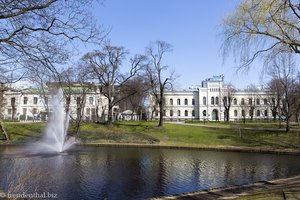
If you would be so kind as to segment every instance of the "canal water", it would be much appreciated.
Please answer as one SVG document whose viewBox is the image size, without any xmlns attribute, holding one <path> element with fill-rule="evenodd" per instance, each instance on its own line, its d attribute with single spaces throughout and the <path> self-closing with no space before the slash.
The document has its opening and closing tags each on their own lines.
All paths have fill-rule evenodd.
<svg viewBox="0 0 300 200">
<path fill-rule="evenodd" d="M 99 147 L 78 146 L 62 154 L 36 154 L 32 155 L 23 153 L 22 147 L 7 146 L 9 147 L 0 147 L 0 189 L 10 195 L 24 194 L 47 195 L 49 199 L 54 196 L 58 199 L 143 199 L 167 195 L 171 195 L 214 188 L 253 183 L 254 182 L 288 177 L 300 174 L 300 156 L 264 154 L 191 150 L 167 149 Z"/>
</svg>

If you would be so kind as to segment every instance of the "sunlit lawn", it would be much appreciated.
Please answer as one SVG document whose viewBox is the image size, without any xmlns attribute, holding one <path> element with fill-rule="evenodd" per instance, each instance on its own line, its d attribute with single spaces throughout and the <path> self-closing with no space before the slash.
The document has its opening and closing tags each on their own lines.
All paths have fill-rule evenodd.
<svg viewBox="0 0 300 200">
<path fill-rule="evenodd" d="M 157 128 L 157 122 L 145 122 L 136 121 L 132 122 L 117 122 L 114 126 L 109 128 L 103 124 L 85 123 L 81 125 L 79 137 L 82 143 L 127 143 L 150 144 L 172 145 L 179 146 L 224 147 L 232 146 L 239 147 L 248 147 L 268 150 L 281 149 L 298 149 L 300 146 L 300 131 L 293 131 L 289 133 L 279 132 L 252 130 L 245 130 L 241 129 L 240 131 L 236 128 L 211 128 L 194 126 L 190 126 L 178 124 L 167 124 L 167 122 L 163 128 Z M 6 123 L 6 129 L 10 136 L 13 143 L 21 143 L 38 139 L 41 135 L 45 126 L 45 123 L 19 123 Z"/>
</svg>

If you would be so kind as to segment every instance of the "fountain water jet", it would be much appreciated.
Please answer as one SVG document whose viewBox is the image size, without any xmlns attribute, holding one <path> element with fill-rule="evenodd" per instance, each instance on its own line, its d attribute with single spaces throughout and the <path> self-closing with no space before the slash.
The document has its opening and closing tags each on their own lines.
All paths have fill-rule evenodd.
<svg viewBox="0 0 300 200">
<path fill-rule="evenodd" d="M 44 136 L 40 142 L 36 145 L 37 149 L 36 150 L 40 152 L 45 152 L 43 151 L 52 152 L 56 152 L 60 153 L 66 150 L 72 146 L 75 142 L 75 138 L 73 137 L 67 137 L 67 132 L 69 124 L 69 113 L 65 113 L 64 108 L 63 96 L 63 92 L 60 88 L 57 93 L 58 94 L 53 95 L 52 101 L 52 105 L 53 111 L 50 116 L 48 120 L 47 127 L 46 125 Z"/>
</svg>

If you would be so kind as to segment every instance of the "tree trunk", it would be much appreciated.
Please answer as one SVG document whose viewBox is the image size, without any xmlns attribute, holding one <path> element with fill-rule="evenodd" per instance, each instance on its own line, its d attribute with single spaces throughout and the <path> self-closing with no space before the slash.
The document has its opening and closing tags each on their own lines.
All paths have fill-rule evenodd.
<svg viewBox="0 0 300 200">
<path fill-rule="evenodd" d="M 289 132 L 290 130 L 290 119 L 288 117 L 286 120 L 286 130 L 284 131 Z"/>
<path fill-rule="evenodd" d="M 2 120 L 0 120 L 0 131 L 3 132 L 4 135 L 6 140 L 9 141 L 10 140 L 8 135 L 5 129 L 5 128 L 4 124 Z"/>
<path fill-rule="evenodd" d="M 163 104 L 162 100 L 159 104 L 160 110 L 160 115 L 158 127 L 163 127 L 163 113 L 164 115 L 163 108 Z"/>
<path fill-rule="evenodd" d="M 113 112 L 112 114 L 113 108 L 110 106 L 108 106 L 108 119 L 107 124 L 108 126 L 112 126 L 113 124 L 112 122 L 113 118 L 112 120 L 113 117 L 112 116 Z"/>
<path fill-rule="evenodd" d="M 229 119 L 229 109 L 226 109 L 226 120 L 228 123 Z"/>
</svg>

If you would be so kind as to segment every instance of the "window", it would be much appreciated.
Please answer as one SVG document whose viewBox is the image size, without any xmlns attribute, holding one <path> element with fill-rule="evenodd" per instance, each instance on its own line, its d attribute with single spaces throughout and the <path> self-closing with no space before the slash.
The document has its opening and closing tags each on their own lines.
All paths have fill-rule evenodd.
<svg viewBox="0 0 300 200">
<path fill-rule="evenodd" d="M 252 98 L 249 98 L 249 105 L 252 105 Z"/>
<path fill-rule="evenodd" d="M 242 112 L 242 117 L 245 117 L 245 110 L 242 110 L 241 114 Z"/>
<path fill-rule="evenodd" d="M 237 117 L 237 110 L 234 110 L 234 116 Z"/>
<path fill-rule="evenodd" d="M 203 116 L 206 116 L 206 110 L 203 110 Z"/>
<path fill-rule="evenodd" d="M 173 110 L 170 110 L 170 115 L 172 118 L 173 114 Z"/>
<path fill-rule="evenodd" d="M 214 104 L 214 97 L 211 97 L 211 104 Z"/>
<path fill-rule="evenodd" d="M 34 115 L 37 114 L 37 108 L 33 108 L 33 113 Z"/>
<path fill-rule="evenodd" d="M 23 115 L 26 115 L 27 113 L 27 108 L 23 108 Z"/>
<path fill-rule="evenodd" d="M 192 99 L 192 105 L 195 105 L 195 99 Z"/>
<path fill-rule="evenodd" d="M 14 107 L 15 105 L 16 100 L 14 96 L 12 99 L 11 97 L 11 106 Z"/>
<path fill-rule="evenodd" d="M 96 113 L 96 109 L 94 108 L 92 108 L 91 111 L 92 117 L 95 117 Z"/>
<path fill-rule="evenodd" d="M 264 116 L 267 117 L 268 117 L 268 110 L 264 110 Z"/>
<path fill-rule="evenodd" d="M 26 105 L 28 101 L 28 97 L 24 97 L 23 100 L 23 104 Z"/>
<path fill-rule="evenodd" d="M 173 105 L 173 99 L 171 97 L 170 101 L 170 105 Z"/>
<path fill-rule="evenodd" d="M 155 111 L 155 115 L 157 118 L 158 114 L 158 111 Z"/>
<path fill-rule="evenodd" d="M 177 111 L 177 116 L 180 116 L 181 114 L 180 110 Z"/>
<path fill-rule="evenodd" d="M 206 105 L 206 97 L 203 97 L 203 105 Z"/>
<path fill-rule="evenodd" d="M 177 99 L 177 105 L 180 105 L 181 103 L 180 99 Z"/>
<path fill-rule="evenodd" d="M 237 99 L 235 97 L 233 102 L 235 106 L 236 104 L 237 106 Z"/>
<path fill-rule="evenodd" d="M 8 115 L 11 115 L 12 113 L 12 109 L 8 109 Z"/>
<path fill-rule="evenodd" d="M 253 109 L 250 109 L 249 112 L 249 114 L 252 118 L 253 116 Z"/>
<path fill-rule="evenodd" d="M 260 117 L 260 110 L 257 110 L 257 117 Z"/>
<path fill-rule="evenodd" d="M 192 115 L 194 118 L 195 114 L 195 110 L 192 110 Z"/>
<path fill-rule="evenodd" d="M 264 105 L 267 105 L 268 103 L 268 101 L 265 97 L 264 101 Z"/>
<path fill-rule="evenodd" d="M 215 99 L 215 104 L 218 105 L 219 103 L 219 98 L 217 96 Z"/>
<path fill-rule="evenodd" d="M 90 108 L 86 108 L 86 115 L 89 116 L 90 114 Z"/>
<path fill-rule="evenodd" d="M 256 99 L 256 104 L 259 105 L 260 105 L 260 99 Z"/>
<path fill-rule="evenodd" d="M 38 102 L 38 98 L 36 97 L 34 97 L 34 104 L 37 104 Z"/>
<path fill-rule="evenodd" d="M 163 116 L 166 116 L 166 110 L 163 110 Z"/>
<path fill-rule="evenodd" d="M 89 97 L 89 104 L 92 105 L 94 104 L 94 98 L 93 97 Z"/>
<path fill-rule="evenodd" d="M 185 116 L 188 116 L 188 110 L 185 110 Z"/>
<path fill-rule="evenodd" d="M 241 100 L 241 105 L 244 105 L 245 103 L 245 101 L 243 97 Z"/>
<path fill-rule="evenodd" d="M 188 99 L 185 99 L 184 102 L 185 105 L 188 105 Z"/>
</svg>

